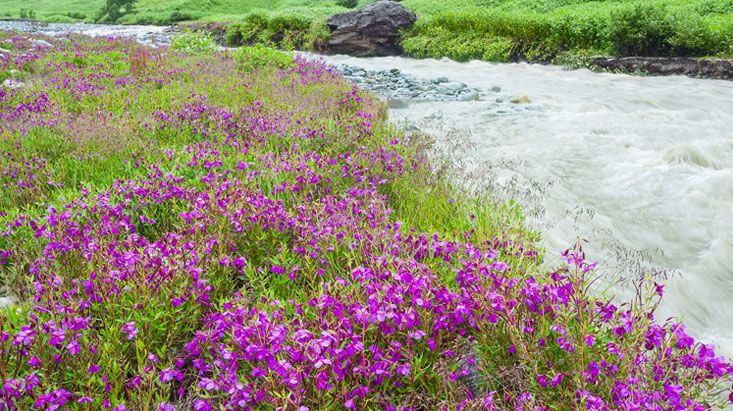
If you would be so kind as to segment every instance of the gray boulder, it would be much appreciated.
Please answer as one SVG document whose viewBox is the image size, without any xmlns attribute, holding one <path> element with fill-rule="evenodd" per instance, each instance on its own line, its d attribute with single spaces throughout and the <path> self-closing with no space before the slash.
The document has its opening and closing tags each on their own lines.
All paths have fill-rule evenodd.
<svg viewBox="0 0 733 411">
<path fill-rule="evenodd" d="M 2 86 L 4 88 L 11 89 L 9 90 L 14 90 L 19 89 L 25 87 L 25 83 L 24 83 L 20 81 L 9 79 L 7 79 L 3 81 Z"/>
<path fill-rule="evenodd" d="M 359 11 L 353 11 L 335 15 L 328 19 L 327 23 L 332 33 L 325 47 L 327 52 L 347 54 L 361 57 L 370 56 L 400 55 L 403 51 L 400 45 L 400 31 L 410 27 L 417 19 L 415 14 L 397 2 L 384 0 L 372 4 Z"/>
</svg>

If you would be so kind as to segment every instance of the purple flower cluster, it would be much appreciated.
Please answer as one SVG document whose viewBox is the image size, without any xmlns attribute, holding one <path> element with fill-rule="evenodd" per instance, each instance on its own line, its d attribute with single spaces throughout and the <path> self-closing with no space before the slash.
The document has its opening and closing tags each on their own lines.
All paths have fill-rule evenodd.
<svg viewBox="0 0 733 411">
<path fill-rule="evenodd" d="M 74 151 L 91 141 L 101 150 L 79 161 L 100 161 L 128 149 L 138 134 L 153 142 L 126 159 L 125 174 L 107 184 L 78 188 L 78 197 L 61 203 L 51 201 L 55 188 L 37 194 L 12 212 L 4 212 L 0 240 L 0 274 L 23 303 L 0 314 L 0 409 L 174 409 L 181 403 L 195 410 L 284 409 L 469 409 L 706 410 L 720 404 L 721 383 L 730 383 L 733 368 L 709 346 L 692 340 L 682 324 L 654 322 L 652 305 L 618 306 L 587 293 L 594 270 L 578 247 L 565 252 L 566 265 L 548 274 L 537 268 L 541 260 L 532 243 L 508 235 L 482 236 L 475 231 L 426 233 L 402 220 L 394 201 L 402 201 L 396 183 L 430 171 L 385 123 L 383 107 L 320 63 L 296 59 L 291 68 L 240 75 L 227 55 L 210 56 L 207 61 L 173 55 L 164 50 L 131 53 L 128 42 L 78 40 L 34 57 L 48 68 L 30 95 L 0 95 L 1 132 L 27 143 L 26 125 L 54 133 L 62 123 Z M 13 180 L 1 187 L 5 194 L 22 174 L 58 178 L 62 170 L 45 157 L 23 158 L 18 145 L 5 152 Z M 45 95 L 44 110 L 17 109 Z M 100 138 L 99 130 L 116 130 L 121 141 Z M 49 202 L 40 210 L 21 207 L 39 199 Z M 153 57 L 170 65 L 155 69 L 144 62 Z M 99 61 L 91 57 L 102 50 L 118 57 Z M 661 287 L 650 287 L 650 299 L 661 297 Z"/>
</svg>

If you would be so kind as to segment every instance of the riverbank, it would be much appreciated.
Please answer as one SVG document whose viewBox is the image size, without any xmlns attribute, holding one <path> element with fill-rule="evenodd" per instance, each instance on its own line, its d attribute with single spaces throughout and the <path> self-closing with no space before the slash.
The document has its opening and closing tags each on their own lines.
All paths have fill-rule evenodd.
<svg viewBox="0 0 733 411">
<path fill-rule="evenodd" d="M 646 283 L 649 303 L 625 308 L 586 293 L 595 269 L 578 247 L 567 251 L 564 264 L 549 272 L 539 268 L 541 255 L 517 208 L 461 193 L 432 171 L 424 159 L 431 143 L 419 134 L 405 135 L 386 122 L 384 106 L 321 63 L 297 59 L 278 69 L 245 52 L 188 55 L 144 48 L 126 40 L 32 38 L 1 33 L 13 58 L 0 60 L 3 70 L 20 70 L 26 86 L 20 91 L 0 89 L 3 236 L 0 240 L 0 274 L 19 305 L 0 313 L 2 402 L 18 409 L 59 406 L 74 409 L 113 407 L 173 409 L 188 406 L 198 410 L 252 407 L 336 409 L 476 407 L 489 408 L 599 406 L 604 404 L 715 405 L 720 383 L 730 384 L 730 366 L 674 323 L 652 323 L 649 313 L 662 289 Z"/>
</svg>

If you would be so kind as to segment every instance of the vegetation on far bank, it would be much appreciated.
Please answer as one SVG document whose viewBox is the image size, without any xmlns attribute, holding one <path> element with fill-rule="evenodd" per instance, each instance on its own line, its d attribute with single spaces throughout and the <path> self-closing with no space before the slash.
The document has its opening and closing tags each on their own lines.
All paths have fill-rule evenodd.
<svg viewBox="0 0 733 411">
<path fill-rule="evenodd" d="M 501 62 L 524 59 L 532 61 L 553 61 L 564 64 L 575 64 L 592 55 L 733 57 L 733 0 L 458 0 L 449 4 L 432 0 L 403 0 L 403 4 L 418 13 L 419 19 L 415 27 L 404 34 L 403 45 L 407 54 L 416 57 L 448 57 L 460 61 L 475 59 Z M 318 49 L 329 35 L 325 22 L 328 16 L 348 10 L 345 6 L 363 7 L 372 1 L 320 0 L 301 1 L 287 0 L 254 0 L 166 1 L 136 0 L 132 12 L 122 13 L 111 20 L 121 23 L 168 24 L 184 21 L 223 22 L 228 26 L 226 37 L 230 45 L 243 45 L 261 43 L 287 49 Z M 36 18 L 49 21 L 66 21 L 83 20 L 89 22 L 108 17 L 108 12 L 100 14 L 106 3 L 102 0 L 81 0 L 27 1 L 9 0 L 0 3 L 0 14 L 9 17 L 27 16 L 31 10 Z M 130 0 L 107 0 L 115 4 Z"/>
<path fill-rule="evenodd" d="M 427 136 L 404 134 L 386 122 L 384 105 L 324 65 L 260 46 L 218 53 L 207 39 L 186 33 L 169 48 L 148 49 L 129 41 L 77 37 L 43 38 L 0 32 L 0 70 L 22 84 L 14 89 L 0 88 L 0 282 L 18 302 L 0 310 L 0 409 L 76 410 L 369 409 L 451 409 L 706 410 L 732 400 L 733 367 L 710 346 L 690 338 L 681 323 L 655 320 L 653 314 L 664 286 L 640 279 L 637 299 L 625 305 L 588 292 L 597 275 L 579 246 L 564 252 L 564 264 L 554 270 L 542 270 L 536 234 L 524 229 L 519 209 L 457 190 L 425 160 L 431 148 Z"/>
</svg>

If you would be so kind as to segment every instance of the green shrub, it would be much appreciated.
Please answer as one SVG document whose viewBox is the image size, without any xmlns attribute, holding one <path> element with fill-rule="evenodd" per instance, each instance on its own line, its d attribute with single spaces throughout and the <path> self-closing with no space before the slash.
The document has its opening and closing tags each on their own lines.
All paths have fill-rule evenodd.
<svg viewBox="0 0 733 411">
<path fill-rule="evenodd" d="M 185 31 L 176 35 L 171 38 L 171 49 L 182 52 L 186 54 L 209 54 L 218 50 L 218 46 L 213 39 L 210 33 L 189 31 Z"/>
<path fill-rule="evenodd" d="M 242 47 L 236 50 L 233 55 L 234 60 L 238 63 L 239 69 L 246 72 L 257 70 L 270 65 L 281 69 L 286 68 L 291 66 L 293 62 L 293 57 L 292 53 L 281 51 L 259 44 L 249 47 Z"/>
<path fill-rule="evenodd" d="M 649 4 L 635 3 L 620 7 L 613 12 L 610 24 L 610 37 L 617 54 L 624 55 L 637 55 L 658 56 L 671 54 L 671 47 L 668 41 L 673 36 L 673 28 L 671 22 L 667 17 L 666 7 L 656 4 Z"/>
<path fill-rule="evenodd" d="M 354 8 L 358 5 L 358 0 L 337 0 L 338 1 L 336 3 L 340 6 L 351 9 Z"/>
<path fill-rule="evenodd" d="M 99 11 L 96 20 L 97 22 L 106 23 L 115 23 L 124 16 L 133 13 L 135 10 L 134 6 L 137 0 L 107 0 L 104 6 Z"/>
<path fill-rule="evenodd" d="M 703 17 L 698 15 L 684 15 L 679 14 L 668 17 L 673 28 L 673 33 L 667 41 L 670 47 L 675 55 L 704 55 L 715 48 L 713 36 L 712 32 L 707 28 L 707 23 Z"/>
<path fill-rule="evenodd" d="M 168 19 L 169 23 L 172 23 L 184 21 L 190 21 L 198 19 L 200 16 L 189 13 L 177 11 L 173 11 Z"/>
<path fill-rule="evenodd" d="M 289 50 L 308 48 L 312 48 L 316 40 L 322 37 L 322 33 L 320 20 L 314 20 L 298 15 L 280 15 L 270 16 L 257 13 L 248 15 L 241 23 L 231 24 L 226 31 L 226 40 L 228 45 L 232 46 L 251 45 L 260 43 Z"/>
<path fill-rule="evenodd" d="M 87 15 L 83 13 L 77 12 L 70 12 L 66 15 L 70 18 L 77 20 L 83 20 L 87 18 Z"/>
</svg>

